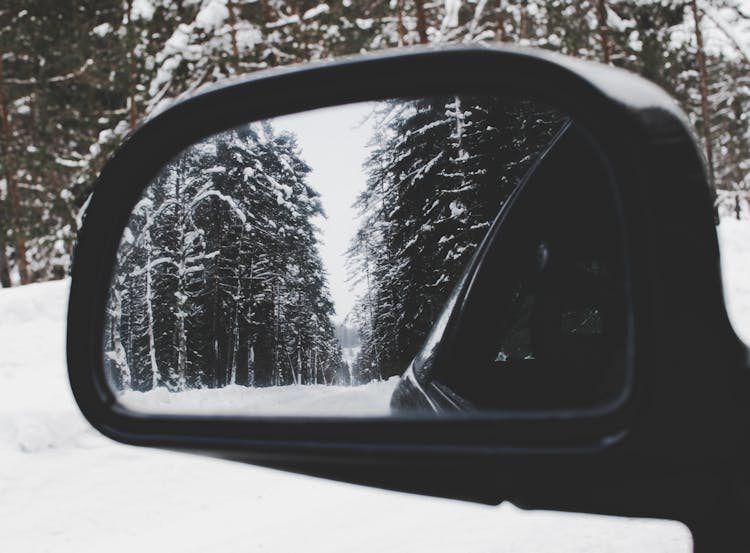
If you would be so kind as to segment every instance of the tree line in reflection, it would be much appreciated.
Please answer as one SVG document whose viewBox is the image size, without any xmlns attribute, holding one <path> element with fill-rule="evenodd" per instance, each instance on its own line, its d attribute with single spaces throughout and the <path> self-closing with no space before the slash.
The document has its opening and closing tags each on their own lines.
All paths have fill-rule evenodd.
<svg viewBox="0 0 750 553">
<path fill-rule="evenodd" d="M 357 202 L 362 221 L 349 252 L 354 277 L 365 282 L 366 293 L 360 297 L 355 313 L 363 342 L 354 370 L 365 378 L 385 378 L 402 373 L 420 348 L 452 289 L 498 213 L 535 159 L 562 126 L 562 116 L 548 107 L 528 100 L 489 97 L 449 96 L 383 103 L 375 114 L 375 135 L 374 146 L 365 166 L 368 181 Z"/>
<path fill-rule="evenodd" d="M 134 209 L 120 245 L 118 260 L 110 295 L 105 335 L 107 373 L 114 388 L 144 391 L 163 385 L 171 390 L 232 385 L 261 386 L 319 383 L 349 383 L 348 366 L 343 362 L 331 319 L 333 307 L 317 246 L 317 235 L 311 219 L 322 212 L 319 196 L 305 181 L 310 168 L 300 157 L 295 138 L 291 133 L 276 133 L 269 123 L 259 123 L 218 135 L 183 152 L 156 177 Z"/>
<path fill-rule="evenodd" d="M 334 309 L 318 248 L 318 235 L 313 219 L 323 213 L 319 196 L 306 181 L 310 168 L 302 158 L 294 134 L 275 131 L 270 122 L 256 123 L 215 136 L 184 151 L 154 179 L 134 209 L 120 245 L 109 300 L 104 339 L 106 372 L 113 388 L 145 391 L 161 386 L 171 390 L 238 385 L 258 387 L 298 384 L 357 384 L 401 374 L 423 342 L 443 304 L 496 215 L 532 163 L 562 124 L 562 118 L 550 109 L 528 101 L 495 98 L 446 96 L 415 100 L 396 100 L 377 104 L 373 110 L 371 150 L 363 168 L 367 182 L 356 203 L 362 219 L 348 254 L 352 278 L 363 291 L 347 323 L 356 327 L 362 347 L 351 365 L 345 361 L 332 319 Z M 351 351 L 355 339 L 339 334 Z"/>
</svg>

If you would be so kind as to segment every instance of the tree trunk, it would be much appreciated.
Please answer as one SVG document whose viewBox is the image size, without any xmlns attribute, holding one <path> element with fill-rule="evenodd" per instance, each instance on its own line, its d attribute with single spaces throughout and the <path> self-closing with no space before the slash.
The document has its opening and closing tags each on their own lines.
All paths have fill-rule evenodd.
<svg viewBox="0 0 750 553">
<path fill-rule="evenodd" d="M 301 337 L 300 332 L 298 326 L 297 339 L 297 367 L 296 372 L 297 384 L 303 384 L 303 378 L 304 374 L 303 365 L 303 358 L 301 344 Z"/>
<path fill-rule="evenodd" d="M 122 302 L 119 284 L 113 288 L 113 294 L 115 306 L 111 315 L 112 317 L 111 327 L 112 333 L 112 344 L 115 357 L 115 363 L 117 367 L 119 383 L 122 390 L 128 390 L 132 388 L 131 376 L 131 372 L 128 365 L 124 347 L 122 343 L 121 330 Z"/>
<path fill-rule="evenodd" d="M 128 100 L 128 113 L 130 130 L 132 130 L 136 127 L 138 118 L 137 115 L 137 108 L 135 96 L 136 78 L 135 62 L 134 55 L 135 47 L 134 32 L 132 20 L 132 10 L 133 0 L 127 0 L 127 24 L 126 35 L 128 52 L 127 53 L 128 81 L 128 87 L 129 91 Z"/>
<path fill-rule="evenodd" d="M 148 228 L 146 239 L 146 249 L 147 253 L 146 262 L 146 301 L 148 330 L 149 355 L 151 374 L 151 389 L 157 388 L 160 380 L 160 375 L 157 363 L 154 325 L 153 302 L 153 296 L 151 276 L 151 268 L 150 266 L 152 258 L 151 252 L 152 248 L 150 222 L 150 216 L 147 210 L 146 219 L 146 225 Z"/>
<path fill-rule="evenodd" d="M 714 218 L 718 223 L 718 211 L 715 200 L 716 198 L 716 188 L 713 157 L 713 152 L 711 134 L 710 128 L 711 124 L 708 100 L 708 81 L 705 57 L 703 38 L 700 24 L 702 15 L 698 8 L 696 0 L 689 0 L 694 17 L 697 51 L 696 55 L 699 74 L 699 88 L 701 100 L 701 112 L 703 123 L 703 129 L 706 159 L 709 181 L 709 185 L 714 203 Z"/>
<path fill-rule="evenodd" d="M 281 362 L 279 358 L 280 324 L 281 309 L 279 303 L 279 286 L 278 281 L 274 283 L 274 300 L 273 304 L 274 308 L 274 320 L 275 328 L 273 344 L 273 359 L 274 385 L 277 386 L 281 385 L 282 381 L 281 370 L 282 372 Z"/>
<path fill-rule="evenodd" d="M 176 298 L 177 320 L 176 338 L 177 344 L 177 362 L 176 389 L 183 392 L 187 387 L 187 347 L 186 310 L 187 295 L 185 278 L 187 265 L 186 239 L 185 235 L 186 215 L 183 201 L 186 201 L 181 196 L 181 180 L 175 183 L 175 213 L 177 217 L 179 257 L 177 270 L 178 274 Z M 222 383 L 226 385 L 226 380 Z"/>
<path fill-rule="evenodd" d="M 248 339 L 249 343 L 247 363 L 247 385 L 251 387 L 255 385 L 254 352 L 254 344 L 257 339 L 253 331 L 253 318 L 254 314 L 253 310 L 254 306 L 253 302 L 254 292 L 253 280 L 254 276 L 254 255 L 250 258 L 249 281 L 249 287 L 248 294 L 250 299 L 249 304 L 247 317 L 248 331 Z"/>
<path fill-rule="evenodd" d="M 496 29 L 496 37 L 499 41 L 503 42 L 507 42 L 508 40 L 507 32 L 505 26 L 505 12 L 503 4 L 505 0 L 498 0 L 497 12 L 498 14 Z"/>
<path fill-rule="evenodd" d="M 13 138 L 13 132 L 8 110 L 8 100 L 5 87 L 2 56 L 0 56 L 0 132 L 2 147 L 3 163 L 6 178 L 8 195 L 8 204 L 11 226 L 14 237 L 16 260 L 18 267 L 21 284 L 28 284 L 31 280 L 28 268 L 25 234 L 22 227 L 21 218 L 21 205 L 20 194 L 15 169 L 16 165 L 11 146 Z"/>
<path fill-rule="evenodd" d="M 380 372 L 381 363 L 380 359 L 378 339 L 375 335 L 375 324 L 374 309 L 372 295 L 372 291 L 370 275 L 370 268 L 369 245 L 366 237 L 364 243 L 365 269 L 367 296 L 367 303 L 370 321 L 370 333 L 378 372 Z"/>
<path fill-rule="evenodd" d="M 396 5 L 397 29 L 399 40 L 399 46 L 403 46 L 405 44 L 405 40 L 406 30 L 403 21 L 403 0 L 397 0 Z"/>
<path fill-rule="evenodd" d="M 232 0 L 228 0 L 227 2 L 229 29 L 230 27 L 230 40 L 233 56 L 232 63 L 235 74 L 239 74 L 239 66 L 240 56 L 238 47 L 236 25 L 237 21 L 236 17 L 234 4 Z"/>
<path fill-rule="evenodd" d="M 260 2 L 262 9 L 263 19 L 263 23 L 266 23 L 270 22 L 272 13 L 269 5 L 268 0 L 260 0 Z"/>
<path fill-rule="evenodd" d="M 236 285 L 234 301 L 235 303 L 234 315 L 233 319 L 231 369 L 229 383 L 231 385 L 237 384 L 237 378 L 239 366 L 240 352 L 240 316 L 242 284 L 242 268 L 238 266 L 236 270 Z M 245 227 L 243 226 L 239 239 L 238 251 L 238 255 L 241 255 L 244 238 Z"/>
<path fill-rule="evenodd" d="M 420 44 L 428 44 L 426 13 L 425 14 L 424 0 L 415 0 L 416 14 L 416 29 L 418 33 L 419 39 Z"/>
<path fill-rule="evenodd" d="M 0 227 L 0 286 L 7 288 L 11 287 L 11 282 L 9 268 L 9 264 L 6 251 L 6 230 L 4 227 Z"/>
<path fill-rule="evenodd" d="M 525 0 L 520 4 L 519 8 L 518 31 L 517 30 L 518 39 L 523 39 L 526 37 L 527 17 L 527 1 Z"/>
<path fill-rule="evenodd" d="M 610 64 L 610 48 L 608 32 L 609 33 L 607 22 L 607 9 L 606 0 L 597 0 L 596 8 L 598 25 L 599 38 L 602 51 L 602 61 L 606 64 Z"/>
<path fill-rule="evenodd" d="M 248 386 L 251 387 L 255 386 L 255 364 L 254 347 L 255 346 L 251 345 L 248 350 L 248 358 L 247 362 L 248 368 Z"/>
<path fill-rule="evenodd" d="M 735 196 L 735 215 L 737 220 L 741 220 L 741 210 L 740 193 L 738 192 Z"/>
</svg>

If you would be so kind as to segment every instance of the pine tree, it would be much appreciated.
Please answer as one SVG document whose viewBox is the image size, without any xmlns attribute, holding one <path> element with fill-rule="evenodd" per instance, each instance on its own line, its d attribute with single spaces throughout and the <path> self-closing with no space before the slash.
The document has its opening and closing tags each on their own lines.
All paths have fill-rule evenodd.
<svg viewBox="0 0 750 553">
<path fill-rule="evenodd" d="M 750 56 L 746 38 L 750 23 L 740 0 L 583 0 L 485 0 L 433 2 L 394 0 L 387 2 L 321 2 L 317 0 L 196 0 L 175 3 L 167 0 L 104 0 L 83 5 L 69 0 L 7 1 L 0 10 L 1 79 L 0 274 L 1 285 L 63 277 L 69 269 L 73 241 L 96 175 L 111 152 L 138 122 L 178 97 L 217 80 L 269 67 L 418 43 L 503 42 L 540 47 L 581 58 L 606 62 L 637 72 L 661 86 L 678 99 L 711 152 L 713 175 L 723 212 L 746 204 L 747 119 L 737 114 L 746 111 L 747 96 L 744 75 Z M 701 29 L 702 49 L 697 45 L 697 29 Z"/>
<path fill-rule="evenodd" d="M 218 135 L 183 152 L 155 179 L 134 212 L 119 251 L 119 261 L 110 301 L 106 345 L 113 387 L 146 390 L 162 385 L 173 391 L 195 388 L 234 385 L 257 386 L 343 382 L 343 363 L 331 319 L 333 308 L 317 246 L 318 236 L 311 220 L 322 213 L 319 198 L 305 180 L 310 169 L 299 156 L 295 137 L 288 133 L 276 133 L 269 123 L 259 123 Z"/>
<path fill-rule="evenodd" d="M 560 126 L 560 116 L 548 108 L 525 101 L 453 96 L 385 103 L 376 113 L 374 148 L 365 168 L 368 175 L 367 185 L 357 201 L 363 221 L 351 249 L 352 267 L 365 287 L 357 312 L 363 344 L 358 364 L 359 381 L 401 374 L 424 340 L 452 288 L 488 229 L 491 222 L 533 160 Z"/>
</svg>

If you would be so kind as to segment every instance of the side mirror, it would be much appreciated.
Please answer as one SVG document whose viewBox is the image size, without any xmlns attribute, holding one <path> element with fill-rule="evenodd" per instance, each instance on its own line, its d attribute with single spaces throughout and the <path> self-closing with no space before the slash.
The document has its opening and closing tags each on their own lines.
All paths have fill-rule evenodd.
<svg viewBox="0 0 750 553">
<path fill-rule="evenodd" d="M 696 418 L 695 402 L 712 407 L 695 428 L 710 427 L 709 420 L 730 420 L 735 405 L 721 386 L 704 382 L 696 363 L 718 347 L 728 354 L 715 370 L 733 374 L 746 353 L 729 329 L 723 307 L 709 191 L 695 143 L 673 101 L 654 85 L 619 70 L 530 50 L 462 48 L 363 57 L 264 73 L 219 85 L 177 103 L 136 130 L 101 171 L 76 248 L 68 323 L 68 363 L 74 394 L 85 416 L 104 434 L 126 443 L 182 450 L 384 487 L 495 503 L 509 499 L 520 505 L 687 519 L 684 502 L 662 499 L 672 490 L 640 477 L 668 472 L 694 452 L 695 439 L 678 426 Z M 675 352 L 674 343 L 702 332 L 701 350 L 690 359 Z M 713 458 L 729 447 L 726 433 L 704 433 Z M 683 299 L 699 287 L 702 303 L 694 309 Z M 679 190 L 682 210 L 661 215 Z M 689 262 L 692 267 L 675 284 L 673 271 Z M 681 245 L 664 254 L 659 248 L 674 238 Z M 639 492 L 664 500 L 636 502 Z"/>
</svg>

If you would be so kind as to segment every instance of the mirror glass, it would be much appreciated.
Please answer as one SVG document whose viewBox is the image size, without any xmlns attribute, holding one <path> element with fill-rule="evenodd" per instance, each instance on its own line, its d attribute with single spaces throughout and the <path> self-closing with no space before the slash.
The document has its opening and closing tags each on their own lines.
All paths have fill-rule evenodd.
<svg viewBox="0 0 750 553">
<path fill-rule="evenodd" d="M 616 397 L 625 382 L 626 318 L 622 253 L 612 190 L 594 148 L 564 113 L 531 99 L 452 95 L 343 105 L 253 122 L 207 138 L 181 152 L 151 181 L 133 210 L 121 240 L 110 292 L 103 338 L 105 378 L 124 406 L 142 412 L 268 416 L 390 416 L 395 414 L 562 407 L 596 405 Z"/>
</svg>

